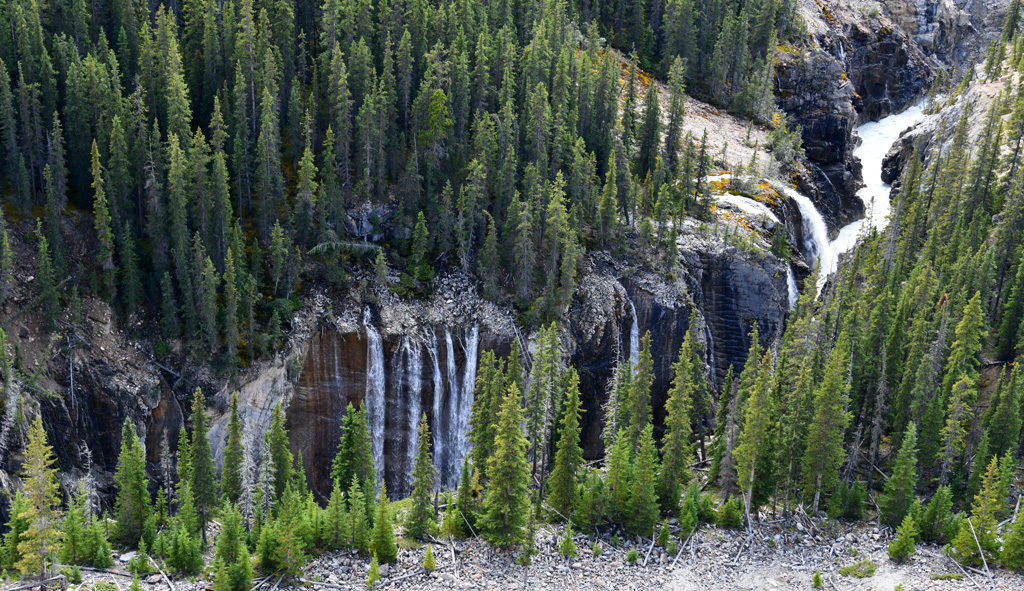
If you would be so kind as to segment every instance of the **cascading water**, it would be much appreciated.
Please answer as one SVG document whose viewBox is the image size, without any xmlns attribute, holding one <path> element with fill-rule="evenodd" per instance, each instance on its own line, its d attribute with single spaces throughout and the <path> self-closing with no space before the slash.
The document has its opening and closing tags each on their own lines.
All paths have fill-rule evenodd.
<svg viewBox="0 0 1024 591">
<path fill-rule="evenodd" d="M 857 194 L 866 206 L 866 216 L 843 227 L 834 241 L 828 241 L 824 220 L 808 198 L 789 188 L 785 189 L 786 194 L 796 201 L 803 217 L 805 234 L 810 229 L 811 236 L 805 239 L 805 249 L 809 242 L 814 243 L 820 268 L 817 283 L 819 293 L 832 272 L 836 270 L 840 256 L 850 250 L 861 236 L 874 228 L 883 229 L 887 224 L 891 209 L 890 198 L 891 187 L 880 179 L 885 155 L 903 131 L 919 122 L 924 117 L 923 104 L 917 104 L 900 113 L 886 117 L 876 122 L 867 122 L 855 129 L 862 142 L 852 153 L 861 160 L 864 185 Z"/>
<path fill-rule="evenodd" d="M 422 362 L 422 347 L 407 336 L 403 340 L 405 368 L 404 380 L 405 384 L 405 396 L 403 400 L 406 411 L 406 422 L 408 437 L 406 444 L 406 492 L 411 492 L 413 483 L 413 470 L 418 444 L 418 430 L 421 412 Z"/>
<path fill-rule="evenodd" d="M 632 322 L 630 331 L 629 352 L 629 362 L 635 373 L 639 359 L 640 347 L 639 340 L 640 340 L 638 319 L 635 307 L 631 299 L 629 301 Z"/>
<path fill-rule="evenodd" d="M 791 187 L 783 187 L 784 193 L 796 203 L 801 213 L 803 232 L 803 247 L 805 255 L 817 261 L 820 267 L 818 285 L 819 289 L 832 269 L 827 267 L 833 259 L 827 232 L 827 227 L 824 219 L 811 200 Z"/>
<path fill-rule="evenodd" d="M 798 287 L 796 283 L 794 274 L 791 265 L 787 263 L 786 267 L 787 273 L 787 281 L 789 309 L 793 311 L 799 296 Z"/>
<path fill-rule="evenodd" d="M 436 331 L 432 329 L 429 334 L 429 353 L 432 365 L 433 400 L 432 401 L 432 425 L 431 430 L 433 442 L 433 459 L 438 471 L 440 482 L 444 485 L 448 485 L 446 469 L 448 463 L 445 431 L 442 423 L 444 395 L 444 380 L 440 369 L 438 345 Z"/>
<path fill-rule="evenodd" d="M 376 469 L 378 486 L 382 480 L 384 472 L 383 459 L 385 416 L 385 379 L 386 375 L 382 340 L 379 331 L 372 325 L 372 316 L 368 306 L 364 311 L 363 321 L 367 337 L 367 362 L 366 377 L 365 404 L 371 437 L 371 448 Z"/>
<path fill-rule="evenodd" d="M 463 375 L 462 386 L 458 391 L 458 400 L 453 411 L 453 415 L 455 427 L 454 452 L 451 457 L 453 473 L 458 473 L 461 469 L 462 462 L 469 450 L 469 444 L 468 433 L 476 378 L 479 331 L 479 327 L 475 324 L 468 332 L 464 341 L 465 363 Z"/>
</svg>

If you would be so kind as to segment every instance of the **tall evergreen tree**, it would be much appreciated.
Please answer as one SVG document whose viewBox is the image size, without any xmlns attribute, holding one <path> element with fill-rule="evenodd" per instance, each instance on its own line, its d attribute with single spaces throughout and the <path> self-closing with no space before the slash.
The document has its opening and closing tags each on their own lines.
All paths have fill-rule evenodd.
<svg viewBox="0 0 1024 591">
<path fill-rule="evenodd" d="M 24 521 L 24 528 L 19 534 L 17 544 L 18 560 L 14 565 L 20 572 L 27 575 L 39 573 L 40 577 L 45 577 L 49 569 L 56 561 L 59 550 L 60 530 L 59 491 L 57 477 L 56 460 L 42 424 L 41 417 L 37 415 L 29 427 L 22 474 L 24 488 L 23 497 L 24 503 L 17 514 L 18 519 Z"/>
<path fill-rule="evenodd" d="M 548 503 L 563 520 L 573 516 L 577 503 L 577 491 L 580 471 L 583 464 L 583 454 L 580 444 L 580 406 L 579 377 L 575 369 L 570 368 L 567 374 L 565 392 L 565 400 L 562 406 L 562 417 L 558 432 L 558 436 L 554 458 L 554 466 L 548 480 Z"/>
<path fill-rule="evenodd" d="M 434 530 L 436 525 L 434 513 L 430 498 L 430 494 L 434 487 L 435 473 L 433 460 L 431 454 L 431 436 L 425 413 L 421 419 L 418 434 L 418 448 L 412 476 L 414 481 L 411 507 L 405 521 L 405 533 L 411 537 L 423 538 Z"/>
<path fill-rule="evenodd" d="M 845 459 L 843 440 L 851 415 L 848 411 L 850 385 L 846 376 L 850 353 L 848 341 L 841 335 L 839 340 L 830 355 L 822 381 L 815 392 L 813 418 L 809 427 L 802 469 L 805 493 L 813 498 L 813 511 L 817 512 L 822 491 L 831 490 L 837 484 L 839 469 Z"/>
<path fill-rule="evenodd" d="M 152 511 L 146 475 L 146 458 L 134 424 L 127 417 L 123 424 L 121 434 L 121 446 L 115 478 L 117 490 L 114 514 L 117 522 L 116 540 L 130 547 L 136 547 L 143 534 L 144 526 Z"/>
<path fill-rule="evenodd" d="M 217 488 L 216 470 L 213 462 L 212 452 L 208 436 L 208 417 L 206 413 L 206 401 L 201 389 L 197 388 L 193 394 L 191 414 L 192 430 L 190 443 L 191 459 L 191 482 L 193 489 L 195 507 L 197 511 L 201 536 L 204 544 L 206 543 L 205 528 L 218 497 Z"/>
<path fill-rule="evenodd" d="M 699 360 L 696 355 L 694 340 L 695 323 L 691 323 L 679 351 L 677 360 L 673 367 L 673 380 L 665 406 L 665 433 L 662 440 L 662 453 L 661 470 L 659 474 L 659 495 L 663 509 L 671 511 L 678 507 L 683 487 L 689 478 L 690 465 L 693 459 L 691 416 L 693 407 L 694 379 L 696 374 L 695 361 Z"/>
<path fill-rule="evenodd" d="M 480 527 L 485 538 L 493 544 L 508 546 L 521 541 L 529 510 L 528 490 L 529 468 L 526 458 L 527 441 L 522 432 L 521 425 L 523 420 L 519 389 L 514 383 L 510 383 L 502 399 L 495 428 L 494 453 L 488 460 L 487 470 L 489 481 L 483 504 L 484 512 L 480 519 Z"/>
<path fill-rule="evenodd" d="M 231 407 L 228 423 L 228 432 L 224 450 L 221 474 L 221 497 L 229 503 L 234 504 L 238 502 L 242 492 L 243 478 L 242 474 L 245 450 L 242 440 L 242 425 L 238 410 L 238 392 L 232 392 Z"/>
<path fill-rule="evenodd" d="M 910 509 L 914 499 L 918 475 L 917 470 L 917 429 L 915 423 L 909 423 L 902 439 L 902 443 L 894 465 L 892 474 L 886 481 L 884 488 L 884 493 L 879 500 L 879 516 L 881 522 L 895 528 L 902 522 L 904 517 Z"/>
</svg>

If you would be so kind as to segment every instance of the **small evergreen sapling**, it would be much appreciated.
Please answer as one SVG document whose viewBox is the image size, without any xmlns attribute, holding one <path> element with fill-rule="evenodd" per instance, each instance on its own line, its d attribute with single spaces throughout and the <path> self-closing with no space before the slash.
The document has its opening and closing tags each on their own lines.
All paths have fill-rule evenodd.
<svg viewBox="0 0 1024 591">
<path fill-rule="evenodd" d="M 429 573 L 435 570 L 436 567 L 434 555 L 432 548 L 432 545 L 428 544 L 424 554 L 424 558 L 422 566 Z"/>
<path fill-rule="evenodd" d="M 911 515 L 907 515 L 897 530 L 897 537 L 888 545 L 888 553 L 891 560 L 897 563 L 903 563 L 915 552 L 915 539 L 918 534 L 916 523 Z"/>
</svg>

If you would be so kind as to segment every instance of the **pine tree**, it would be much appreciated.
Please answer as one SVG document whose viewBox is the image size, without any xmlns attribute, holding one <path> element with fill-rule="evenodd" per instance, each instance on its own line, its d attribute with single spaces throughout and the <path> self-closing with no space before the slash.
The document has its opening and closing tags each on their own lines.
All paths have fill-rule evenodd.
<svg viewBox="0 0 1024 591">
<path fill-rule="evenodd" d="M 1019 571 L 1024 570 L 1024 515 L 1018 514 L 1016 518 L 1013 522 L 1003 540 L 1003 547 L 1000 556 L 1000 561 L 1003 566 Z"/>
<path fill-rule="evenodd" d="M 804 491 L 809 495 L 813 490 L 813 511 L 817 513 L 822 490 L 832 490 L 838 480 L 838 471 L 845 458 L 843 438 L 852 415 L 847 411 L 850 385 L 846 377 L 850 354 L 848 341 L 841 335 L 839 340 L 830 355 L 823 379 L 815 393 L 813 419 L 808 429 L 807 444 L 803 461 Z"/>
<path fill-rule="evenodd" d="M 351 537 L 351 546 L 357 550 L 366 553 L 370 551 L 370 544 L 369 517 L 367 511 L 367 502 L 363 492 L 363 487 L 354 474 L 348 490 L 348 515 L 350 522 L 348 529 Z"/>
<path fill-rule="evenodd" d="M 566 379 L 565 400 L 562 406 L 562 417 L 558 432 L 558 437 L 554 459 L 554 466 L 548 480 L 548 504 L 565 520 L 573 515 L 577 502 L 578 475 L 583 463 L 583 454 L 580 444 L 580 406 L 579 377 L 574 368 L 569 368 Z"/>
<path fill-rule="evenodd" d="M 146 474 L 146 457 L 134 425 L 129 418 L 126 418 L 121 431 L 121 448 L 115 478 L 117 490 L 114 514 L 117 521 L 116 540 L 130 547 L 137 547 L 142 535 L 144 524 L 151 514 L 151 507 Z"/>
<path fill-rule="evenodd" d="M 84 482 L 80 482 L 72 493 L 61 529 L 63 533 L 63 538 L 59 558 L 62 563 L 72 565 L 81 565 L 91 561 L 91 557 L 87 557 L 85 552 L 86 504 L 86 494 Z"/>
<path fill-rule="evenodd" d="M 879 501 L 879 516 L 881 522 L 891 527 L 895 527 L 902 522 L 915 497 L 915 490 L 917 482 L 917 431 L 915 423 L 909 423 L 902 439 L 902 443 L 895 462 L 892 475 L 886 481 L 883 494 Z"/>
<path fill-rule="evenodd" d="M 98 148 L 95 139 L 92 144 L 92 169 L 94 197 L 93 210 L 95 227 L 99 243 L 98 262 L 102 270 L 104 294 L 108 301 L 113 301 L 115 295 L 116 275 L 117 271 L 114 265 L 114 238 L 109 210 L 104 186 L 103 171 L 100 165 Z"/>
<path fill-rule="evenodd" d="M 224 450 L 221 477 L 221 498 L 232 504 L 237 503 L 242 492 L 243 480 L 242 474 L 245 450 L 242 440 L 242 425 L 238 410 L 238 393 L 233 391 L 231 401 L 231 409 L 228 424 L 228 432 Z"/>
<path fill-rule="evenodd" d="M 60 307 L 56 277 L 50 253 L 48 242 L 42 231 L 41 225 L 37 222 L 36 232 L 38 243 L 37 271 L 38 279 L 38 288 L 47 329 L 52 329 L 60 313 Z"/>
<path fill-rule="evenodd" d="M 337 452 L 333 460 L 330 475 L 332 480 L 337 480 L 343 483 L 349 483 L 354 475 L 362 487 L 370 484 L 376 487 L 376 472 L 373 459 L 372 448 L 365 407 L 361 405 L 357 410 L 351 403 L 347 406 L 345 416 L 342 422 Z"/>
<path fill-rule="evenodd" d="M 205 528 L 218 497 L 217 490 L 216 470 L 213 461 L 208 434 L 208 418 L 206 412 L 206 401 L 201 389 L 197 388 L 193 394 L 191 419 L 193 428 L 190 441 L 191 461 L 191 480 L 196 510 L 198 514 L 200 531 L 204 545 L 206 541 Z"/>
<path fill-rule="evenodd" d="M 522 538 L 529 508 L 528 491 L 529 466 L 526 459 L 527 442 L 520 426 L 523 420 L 519 389 L 514 382 L 509 384 L 502 401 L 495 428 L 494 452 L 488 460 L 487 471 L 489 483 L 484 500 L 484 511 L 479 524 L 485 538 L 494 545 L 506 546 L 518 543 Z"/>
<path fill-rule="evenodd" d="M 918 529 L 913 517 L 908 513 L 897 530 L 897 536 L 895 540 L 888 545 L 888 555 L 893 562 L 902 563 L 906 561 L 915 551 L 915 539 L 918 534 Z"/>
<path fill-rule="evenodd" d="M 769 386 L 772 363 L 771 352 L 766 352 L 757 367 L 755 381 L 750 387 L 749 395 L 744 404 L 741 428 L 737 444 L 732 453 L 734 457 L 739 487 L 743 493 L 748 526 L 750 522 L 754 490 L 758 476 L 758 466 L 770 452 L 769 447 L 771 439 L 771 423 L 774 412 Z M 754 365 L 755 358 L 748 356 L 747 367 Z M 741 388 L 744 384 L 744 377 L 741 373 Z"/>
<path fill-rule="evenodd" d="M 433 267 L 428 257 L 428 242 L 429 234 L 426 224 L 426 218 L 421 210 L 417 215 L 417 220 L 413 231 L 412 252 L 410 259 L 410 268 L 413 276 L 420 281 L 430 281 L 433 277 L 434 272 Z"/>
<path fill-rule="evenodd" d="M 393 563 L 397 558 L 398 549 L 394 534 L 393 515 L 386 491 L 386 485 L 382 484 L 378 494 L 375 513 L 373 521 L 373 529 L 370 541 L 370 548 L 374 557 L 386 563 Z"/>
<path fill-rule="evenodd" d="M 962 520 L 958 533 L 951 543 L 949 551 L 958 561 L 972 565 L 979 565 L 984 562 L 978 548 L 985 554 L 985 560 L 992 560 L 998 548 L 997 536 L 997 514 L 1003 502 L 1000 493 L 1000 479 L 998 458 L 993 457 L 986 471 L 981 490 L 975 497 L 970 517 Z"/>
<path fill-rule="evenodd" d="M 57 478 L 56 459 L 47 441 L 47 436 L 42 424 L 41 417 L 37 415 L 29 427 L 22 472 L 24 503 L 17 517 L 25 522 L 25 529 L 20 532 L 17 544 L 18 559 L 13 566 L 26 575 L 38 572 L 41 577 L 45 577 L 49 566 L 56 562 L 59 549 L 60 532 L 59 490 Z"/>
<path fill-rule="evenodd" d="M 685 335 L 678 354 L 678 358 L 673 367 L 673 379 L 665 406 L 665 433 L 662 439 L 662 455 L 661 470 L 659 474 L 659 494 L 662 508 L 667 511 L 672 511 L 678 506 L 683 486 L 689 478 L 690 463 L 693 459 L 691 417 L 696 374 L 695 361 L 699 360 L 696 355 L 694 340 L 695 323 L 691 322 L 690 328 Z"/>
<path fill-rule="evenodd" d="M 436 527 L 434 512 L 431 502 L 430 494 L 434 487 L 435 473 L 433 461 L 431 454 L 431 436 L 425 413 L 421 419 L 418 435 L 418 449 L 412 474 L 414 482 L 411 507 L 405 521 L 405 533 L 409 536 L 415 538 L 422 538 L 431 533 Z"/>
<path fill-rule="evenodd" d="M 631 532 L 643 536 L 653 535 L 654 528 L 658 520 L 659 512 L 657 489 L 658 458 L 653 436 L 653 426 L 649 422 L 640 434 L 639 445 L 635 460 L 635 465 L 629 483 L 629 494 L 626 506 L 626 525 Z"/>
<path fill-rule="evenodd" d="M 929 501 L 925 508 L 920 521 L 920 533 L 922 541 L 943 544 L 949 541 L 952 536 L 949 527 L 951 520 L 952 494 L 948 486 L 940 486 Z"/>
<path fill-rule="evenodd" d="M 286 486 L 292 480 L 294 460 L 288 445 L 288 438 L 283 411 L 279 403 L 274 408 L 270 429 L 265 436 L 267 446 L 273 468 L 273 500 L 280 500 L 284 494 Z"/>
</svg>

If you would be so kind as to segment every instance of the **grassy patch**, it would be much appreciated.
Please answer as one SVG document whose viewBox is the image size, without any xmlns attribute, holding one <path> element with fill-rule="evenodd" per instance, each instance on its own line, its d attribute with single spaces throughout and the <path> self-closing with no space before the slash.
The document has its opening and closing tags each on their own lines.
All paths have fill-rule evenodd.
<svg viewBox="0 0 1024 591">
<path fill-rule="evenodd" d="M 839 569 L 839 573 L 844 576 L 851 576 L 857 578 L 869 578 L 875 574 L 876 564 L 869 560 L 864 560 Z"/>
<path fill-rule="evenodd" d="M 940 581 L 949 580 L 961 581 L 964 577 L 962 573 L 932 573 L 930 576 L 931 579 Z"/>
</svg>

